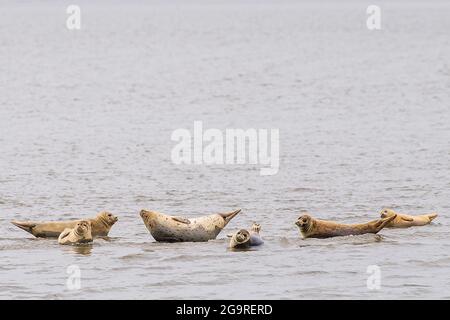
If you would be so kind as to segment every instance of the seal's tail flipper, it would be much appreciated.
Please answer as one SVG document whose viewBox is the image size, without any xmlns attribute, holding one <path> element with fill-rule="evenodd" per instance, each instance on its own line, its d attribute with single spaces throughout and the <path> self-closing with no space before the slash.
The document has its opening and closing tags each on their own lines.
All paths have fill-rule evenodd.
<svg viewBox="0 0 450 320">
<path fill-rule="evenodd" d="M 231 212 L 225 213 L 220 213 L 219 215 L 224 218 L 224 219 L 227 223 L 232 219 L 238 214 L 241 212 L 241 209 L 236 210 Z"/>
<path fill-rule="evenodd" d="M 428 214 L 427 217 L 429 218 L 430 222 L 434 220 L 438 215 L 437 213 L 431 213 L 433 214 Z"/>
<path fill-rule="evenodd" d="M 253 223 L 253 226 L 252 224 L 251 230 L 255 233 L 259 233 L 261 230 L 261 225 L 257 223 Z"/>
<path fill-rule="evenodd" d="M 32 234 L 32 230 L 36 225 L 36 223 L 34 222 L 25 222 L 13 220 L 14 221 L 11 221 L 12 224 L 22 229 L 23 230 L 28 232 Z"/>
<path fill-rule="evenodd" d="M 375 224 L 375 233 L 377 233 L 381 230 L 389 223 L 394 220 L 397 216 L 398 215 L 394 215 L 389 217 L 381 219 Z"/>
</svg>

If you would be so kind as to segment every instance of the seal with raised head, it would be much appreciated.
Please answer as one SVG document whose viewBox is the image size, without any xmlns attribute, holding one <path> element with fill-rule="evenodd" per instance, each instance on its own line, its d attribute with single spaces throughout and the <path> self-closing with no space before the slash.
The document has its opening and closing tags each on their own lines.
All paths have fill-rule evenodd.
<svg viewBox="0 0 450 320">
<path fill-rule="evenodd" d="M 423 226 L 429 224 L 438 216 L 437 213 L 434 213 L 414 216 L 412 215 L 402 214 L 398 213 L 391 209 L 386 208 L 380 211 L 380 216 L 383 218 L 391 217 L 392 216 L 397 216 L 391 222 L 386 225 L 387 228 L 406 228 L 414 226 Z"/>
<path fill-rule="evenodd" d="M 263 244 L 264 242 L 261 237 L 259 231 L 260 233 L 261 228 L 260 224 L 254 223 L 249 231 L 245 229 L 241 229 L 231 236 L 229 247 L 233 249 L 243 249 L 248 248 L 252 246 L 258 246 Z"/>
<path fill-rule="evenodd" d="M 360 224 L 344 224 L 328 221 L 316 219 L 307 214 L 304 214 L 298 218 L 295 224 L 297 225 L 303 238 L 303 239 L 310 238 L 325 238 L 339 236 L 358 235 L 370 233 L 376 234 L 395 218 L 395 216 L 380 219 Z"/>
<path fill-rule="evenodd" d="M 87 220 L 82 220 L 77 222 L 74 228 L 72 229 L 67 228 L 60 234 L 58 239 L 58 243 L 62 245 L 79 244 L 88 243 L 93 241 L 91 223 Z"/>
<path fill-rule="evenodd" d="M 18 221 L 14 220 L 10 222 L 20 228 L 30 233 L 36 237 L 48 238 L 57 238 L 66 229 L 72 229 L 82 220 L 58 221 L 39 222 L 33 221 Z M 92 233 L 92 237 L 107 237 L 111 228 L 118 220 L 118 218 L 109 212 L 101 212 L 94 219 L 85 219 L 91 223 Z"/>
<path fill-rule="evenodd" d="M 241 210 L 241 209 L 230 212 L 216 214 L 195 218 L 189 219 L 181 217 L 177 217 L 168 215 L 153 211 L 141 210 L 140 215 L 142 218 L 145 225 L 155 240 L 163 242 L 202 242 L 215 239 L 221 231 Z"/>
</svg>

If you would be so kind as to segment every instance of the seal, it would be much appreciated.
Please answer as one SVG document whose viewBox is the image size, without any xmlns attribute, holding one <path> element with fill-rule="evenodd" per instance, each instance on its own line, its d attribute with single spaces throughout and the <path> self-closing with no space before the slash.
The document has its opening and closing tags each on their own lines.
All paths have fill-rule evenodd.
<svg viewBox="0 0 450 320">
<path fill-rule="evenodd" d="M 87 220 L 82 220 L 77 222 L 75 227 L 72 229 L 67 228 L 60 234 L 58 239 L 58 243 L 62 245 L 79 244 L 93 242 L 91 223 Z"/>
<path fill-rule="evenodd" d="M 250 232 L 245 229 L 241 229 L 231 236 L 229 247 L 233 249 L 243 249 L 248 248 L 252 246 L 258 246 L 263 244 L 264 242 L 261 237 L 259 233 L 261 229 L 260 224 L 254 223 L 251 228 Z"/>
<path fill-rule="evenodd" d="M 145 225 L 155 240 L 162 242 L 204 242 L 210 240 L 215 239 L 221 231 L 237 214 L 241 212 L 241 208 L 234 211 L 226 213 L 213 214 L 207 216 L 189 219 L 167 215 L 155 211 L 141 210 L 140 215 Z"/>
<path fill-rule="evenodd" d="M 385 226 L 388 228 L 406 228 L 414 226 L 423 226 L 429 224 L 438 216 L 437 213 L 426 214 L 413 216 L 413 215 L 402 214 L 398 213 L 391 209 L 386 208 L 380 211 L 380 216 L 383 218 L 391 217 L 392 216 L 397 216 L 390 223 Z"/>
<path fill-rule="evenodd" d="M 295 223 L 298 227 L 303 238 L 303 239 L 310 238 L 325 238 L 338 236 L 359 235 L 369 233 L 376 234 L 390 222 L 396 218 L 393 216 L 360 224 L 342 224 L 330 221 L 315 219 L 308 214 L 304 214 L 298 218 L 298 219 Z"/>
<path fill-rule="evenodd" d="M 14 220 L 10 222 L 20 228 L 30 233 L 36 237 L 47 238 L 57 238 L 66 229 L 72 229 L 82 220 L 58 221 L 39 222 L 29 221 L 18 221 Z M 108 236 L 110 229 L 118 220 L 118 218 L 109 212 L 100 212 L 95 218 L 87 219 L 91 225 L 93 237 L 104 237 Z"/>
</svg>

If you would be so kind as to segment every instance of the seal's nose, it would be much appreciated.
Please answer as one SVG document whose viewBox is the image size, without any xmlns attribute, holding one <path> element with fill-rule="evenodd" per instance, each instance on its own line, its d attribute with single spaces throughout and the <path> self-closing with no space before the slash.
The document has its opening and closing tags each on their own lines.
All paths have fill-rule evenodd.
<svg viewBox="0 0 450 320">
<path fill-rule="evenodd" d="M 145 210 L 141 210 L 140 213 L 140 215 L 143 219 L 146 214 L 146 211 Z"/>
</svg>

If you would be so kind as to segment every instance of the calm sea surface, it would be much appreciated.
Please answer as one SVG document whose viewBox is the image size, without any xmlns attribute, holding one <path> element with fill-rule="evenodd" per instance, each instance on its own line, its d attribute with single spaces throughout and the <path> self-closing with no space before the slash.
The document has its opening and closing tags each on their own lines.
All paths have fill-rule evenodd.
<svg viewBox="0 0 450 320">
<path fill-rule="evenodd" d="M 76 1 L 81 8 L 81 30 L 71 31 L 66 28 L 66 5 L 56 1 L 1 1 L 0 5 L 0 298 L 5 299 L 241 299 L 337 299 L 450 298 L 450 3 L 436 0 L 410 4 L 405 1 L 380 1 L 382 30 L 370 31 L 366 28 L 367 3 L 358 1 L 325 2 L 253 1 L 126 2 Z M 192 129 L 195 120 L 202 120 L 205 128 L 278 128 L 280 132 L 280 167 L 278 175 L 261 176 L 256 165 L 177 166 L 171 162 L 172 132 L 180 128 Z M 302 210 L 308 210 L 314 217 L 349 222 L 361 222 L 376 219 L 383 206 L 413 214 L 437 211 L 440 215 L 431 226 L 401 230 L 383 230 L 378 236 L 370 235 L 319 240 L 301 240 L 294 222 Z M 138 215 L 142 207 L 180 216 L 194 216 L 243 208 L 243 213 L 232 221 L 216 240 L 205 243 L 156 244 Z M 120 218 L 107 239 L 96 239 L 91 246 L 79 247 L 60 246 L 55 240 L 37 239 L 10 224 L 11 219 L 51 220 L 90 217 L 103 210 L 111 211 Z M 265 245 L 253 251 L 229 252 L 226 235 L 255 221 L 261 223 Z M 81 290 L 67 290 L 67 267 L 75 264 L 81 271 Z M 381 289 L 369 291 L 367 267 L 377 264 L 381 272 Z"/>
</svg>

